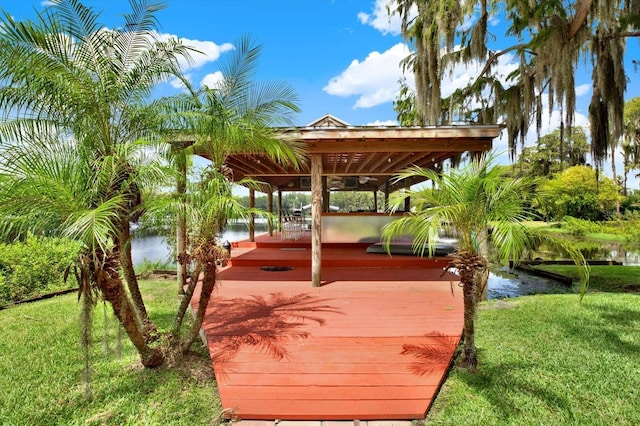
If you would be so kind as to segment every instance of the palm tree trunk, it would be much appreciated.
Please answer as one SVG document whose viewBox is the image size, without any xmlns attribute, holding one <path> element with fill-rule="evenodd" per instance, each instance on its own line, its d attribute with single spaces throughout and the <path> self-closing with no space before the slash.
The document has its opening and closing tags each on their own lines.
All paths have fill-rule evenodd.
<svg viewBox="0 0 640 426">
<path fill-rule="evenodd" d="M 203 323 L 205 312 L 216 283 L 216 279 L 217 267 L 215 262 L 206 262 L 204 269 L 200 298 L 195 320 L 192 326 L 189 336 L 182 345 L 182 352 L 187 353 L 199 333 Z"/>
<path fill-rule="evenodd" d="M 181 303 L 174 319 L 174 333 L 177 334 L 181 326 L 188 307 L 190 303 L 201 272 L 201 267 L 197 266 L 193 274 L 190 279 L 189 285 L 184 293 Z"/>
<path fill-rule="evenodd" d="M 464 335 L 463 358 L 463 362 L 471 371 L 475 371 L 478 363 L 477 356 L 477 349 L 475 343 L 475 319 L 477 307 L 477 296 L 475 288 L 476 284 L 474 278 L 468 279 L 461 277 L 461 281 L 463 286 L 464 316 Z"/>
<path fill-rule="evenodd" d="M 143 327 L 143 332 L 147 342 L 151 341 L 154 335 L 157 331 L 157 327 L 149 318 L 143 298 L 141 294 L 132 259 L 131 240 L 130 226 L 128 221 L 122 225 L 120 240 L 122 250 L 120 252 L 120 259 L 121 265 L 133 303 Z"/>
<path fill-rule="evenodd" d="M 478 364 L 477 353 L 477 349 L 475 343 L 475 321 L 477 310 L 477 305 L 479 297 L 477 284 L 480 278 L 478 277 L 486 268 L 486 263 L 483 257 L 474 253 L 464 252 L 455 257 L 452 263 L 458 271 L 463 290 L 464 319 L 463 317 L 464 326 L 463 363 L 470 371 L 475 372 Z"/>
<path fill-rule="evenodd" d="M 111 304 L 115 315 L 122 325 L 140 355 L 142 364 L 146 367 L 151 368 L 160 366 L 164 360 L 162 353 L 157 349 L 149 347 L 142 332 L 141 328 L 137 320 L 136 313 L 133 306 L 128 298 L 121 277 L 120 279 L 118 264 L 119 256 L 113 255 L 102 264 L 102 268 L 96 265 L 93 275 L 98 287 L 107 301 Z"/>
<path fill-rule="evenodd" d="M 176 238 L 177 260 L 177 272 L 178 294 L 184 294 L 187 276 L 187 255 L 186 251 L 187 241 L 187 225 L 185 209 L 185 197 L 187 182 L 187 158 L 184 150 L 180 150 L 177 158 L 178 174 L 176 188 L 180 203 L 180 208 L 177 217 Z"/>
</svg>

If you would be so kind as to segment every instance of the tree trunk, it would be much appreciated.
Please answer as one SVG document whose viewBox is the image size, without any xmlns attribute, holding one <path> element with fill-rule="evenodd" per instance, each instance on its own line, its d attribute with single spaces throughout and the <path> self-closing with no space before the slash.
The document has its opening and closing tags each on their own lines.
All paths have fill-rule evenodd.
<svg viewBox="0 0 640 426">
<path fill-rule="evenodd" d="M 463 358 L 464 364 L 472 371 L 476 371 L 478 362 L 477 357 L 477 349 L 475 343 L 475 318 L 477 305 L 476 298 L 475 284 L 473 278 L 467 282 L 463 282 L 464 312 L 464 335 Z"/>
<path fill-rule="evenodd" d="M 188 337 L 182 345 L 182 353 L 187 353 L 198 335 L 202 326 L 206 309 L 215 286 L 217 269 L 215 262 L 207 262 L 204 267 L 204 272 L 203 276 L 199 303 L 195 319 Z"/>
<path fill-rule="evenodd" d="M 475 372 L 478 364 L 477 353 L 477 349 L 475 343 L 475 320 L 477 308 L 478 296 L 477 282 L 480 279 L 476 276 L 484 270 L 486 264 L 483 257 L 472 253 L 467 252 L 454 256 L 453 265 L 458 271 L 463 290 L 464 314 L 464 328 L 463 363 L 470 371 Z"/>
<path fill-rule="evenodd" d="M 146 367 L 151 368 L 160 366 L 164 362 L 164 358 L 160 350 L 149 347 L 138 322 L 134 308 L 126 294 L 119 272 L 118 264 L 119 256 L 114 255 L 109 257 L 106 262 L 102 264 L 102 269 L 97 264 L 93 273 L 95 282 L 96 282 L 105 299 L 112 305 L 114 313 L 127 333 L 131 341 L 136 348 L 140 356 L 142 364 Z"/>
<path fill-rule="evenodd" d="M 131 241 L 130 224 L 127 222 L 122 225 L 120 240 L 121 249 L 120 254 L 120 259 L 121 265 L 135 309 L 142 325 L 145 338 L 147 342 L 151 341 L 157 331 L 157 327 L 149 318 L 143 298 L 141 294 L 132 259 Z"/>
<path fill-rule="evenodd" d="M 590 8 L 591 8 L 592 0 L 578 0 L 574 7 L 575 7 L 575 13 L 573 18 L 569 26 L 568 30 L 568 34 L 569 38 L 573 38 L 581 27 L 585 24 Z"/>
<path fill-rule="evenodd" d="M 619 219 L 621 212 L 621 208 L 619 196 L 619 192 L 618 181 L 616 173 L 615 154 L 615 145 L 611 150 L 611 159 L 613 179 L 615 187 L 616 193 L 616 210 L 617 216 Z"/>
<path fill-rule="evenodd" d="M 178 155 L 177 163 L 179 172 L 177 178 L 176 189 L 180 205 L 177 217 L 176 235 L 177 265 L 177 276 L 178 294 L 184 294 L 184 288 L 186 284 L 187 274 L 187 266 L 188 262 L 186 250 L 187 240 L 186 200 L 187 172 L 187 161 L 186 154 L 183 149 Z"/>
<path fill-rule="evenodd" d="M 174 333 L 177 335 L 181 327 L 185 315 L 194 293 L 195 288 L 197 284 L 201 270 L 201 267 L 197 266 L 195 270 L 193 275 L 191 276 L 189 284 L 186 291 L 185 291 L 178 310 L 174 319 Z"/>
</svg>

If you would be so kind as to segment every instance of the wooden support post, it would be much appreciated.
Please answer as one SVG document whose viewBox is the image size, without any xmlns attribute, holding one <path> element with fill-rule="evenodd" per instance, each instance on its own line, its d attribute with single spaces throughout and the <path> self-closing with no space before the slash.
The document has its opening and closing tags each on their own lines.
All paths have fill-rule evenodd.
<svg viewBox="0 0 640 426">
<path fill-rule="evenodd" d="M 273 216 L 273 188 L 270 187 L 267 195 L 268 201 L 267 199 L 268 205 L 268 211 L 270 214 L 272 218 Z M 273 236 L 274 229 L 272 220 L 268 220 L 268 234 L 270 237 Z"/>
<path fill-rule="evenodd" d="M 404 210 L 405 212 L 409 212 L 411 207 L 411 200 L 409 196 L 407 196 L 404 200 Z M 405 188 L 406 190 L 410 189 L 410 184 L 408 180 L 406 180 L 405 183 Z"/>
<path fill-rule="evenodd" d="M 374 189 L 373 192 L 373 211 L 376 212 L 378 211 L 378 198 L 377 189 Z"/>
<path fill-rule="evenodd" d="M 385 183 L 384 188 L 384 211 L 388 211 L 389 207 L 390 186 L 390 183 L 388 179 Z"/>
<path fill-rule="evenodd" d="M 322 211 L 326 213 L 330 211 L 330 189 L 328 185 L 328 181 L 327 176 L 322 176 Z"/>
<path fill-rule="evenodd" d="M 312 154 L 311 159 L 311 189 L 312 193 L 311 208 L 312 227 L 311 232 L 312 264 L 311 268 L 312 276 L 312 287 L 321 287 L 321 256 L 322 208 L 323 182 L 322 175 L 323 171 L 322 158 L 321 154 Z"/>
<path fill-rule="evenodd" d="M 277 201 L 278 203 L 278 231 L 282 233 L 282 224 L 283 216 L 282 212 L 283 208 L 282 199 L 282 190 L 278 189 Z"/>
<path fill-rule="evenodd" d="M 251 212 L 250 216 L 249 231 L 249 238 L 251 242 L 255 242 L 255 214 Z M 255 207 L 255 190 L 250 188 L 249 193 L 249 199 L 250 209 L 254 209 Z"/>
</svg>

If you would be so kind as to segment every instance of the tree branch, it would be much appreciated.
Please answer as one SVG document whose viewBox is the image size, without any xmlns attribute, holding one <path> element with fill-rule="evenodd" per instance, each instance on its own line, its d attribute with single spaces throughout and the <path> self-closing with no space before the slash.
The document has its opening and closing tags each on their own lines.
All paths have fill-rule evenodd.
<svg viewBox="0 0 640 426">
<path fill-rule="evenodd" d="M 573 38 L 582 26 L 586 20 L 592 1 L 593 0 L 579 0 L 576 6 L 576 14 L 569 25 L 568 33 L 569 39 Z"/>
<path fill-rule="evenodd" d="M 529 43 L 521 43 L 523 44 L 518 44 L 505 49 L 499 52 L 491 54 L 485 63 L 484 67 L 478 75 L 478 77 L 474 80 L 473 84 L 468 87 L 474 87 L 479 80 L 479 79 L 483 77 L 489 70 L 492 64 L 501 56 L 512 51 L 527 47 Z"/>
</svg>

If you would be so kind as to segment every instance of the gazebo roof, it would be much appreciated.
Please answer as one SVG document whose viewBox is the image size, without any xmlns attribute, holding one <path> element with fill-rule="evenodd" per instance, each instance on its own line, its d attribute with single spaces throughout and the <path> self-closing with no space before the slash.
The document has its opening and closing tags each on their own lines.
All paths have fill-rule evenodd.
<svg viewBox="0 0 640 426">
<path fill-rule="evenodd" d="M 383 189 L 386 182 L 400 171 L 414 165 L 426 168 L 438 168 L 446 160 L 465 152 L 482 152 L 492 149 L 492 140 L 499 135 L 501 127 L 496 125 L 408 127 L 390 126 L 352 126 L 333 116 L 328 114 L 306 126 L 278 129 L 283 140 L 302 142 L 306 146 L 307 157 L 298 169 L 279 164 L 264 156 L 241 154 L 235 154 L 228 157 L 227 164 L 234 172 L 234 179 L 238 180 L 245 177 L 251 177 L 271 186 L 273 190 L 292 191 L 310 191 L 310 154 L 321 154 L 323 173 L 331 190 L 366 190 Z M 390 190 L 398 189 L 391 185 Z"/>
</svg>

